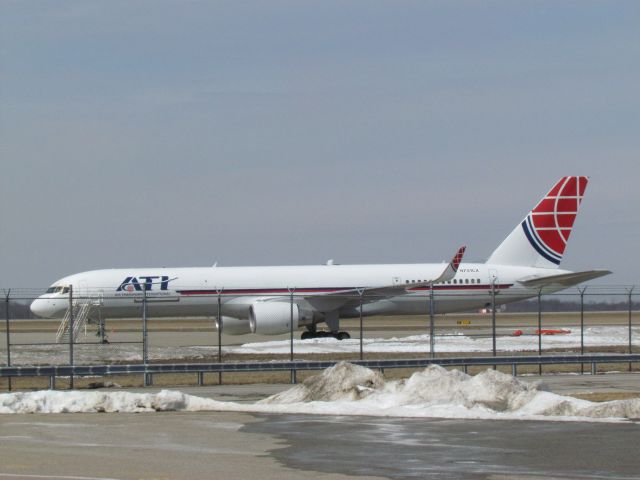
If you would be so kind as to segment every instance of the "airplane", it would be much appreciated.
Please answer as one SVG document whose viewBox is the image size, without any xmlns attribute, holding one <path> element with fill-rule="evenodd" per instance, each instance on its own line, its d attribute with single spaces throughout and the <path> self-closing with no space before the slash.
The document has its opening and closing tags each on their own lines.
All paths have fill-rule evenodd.
<svg viewBox="0 0 640 480">
<path fill-rule="evenodd" d="M 436 313 L 469 311 L 536 297 L 542 292 L 551 293 L 612 273 L 607 270 L 571 271 L 558 269 L 589 179 L 584 176 L 565 176 L 560 179 L 493 252 L 485 263 L 461 263 L 465 247 L 461 247 L 449 263 L 340 265 L 330 261 L 325 265 L 245 267 L 135 268 L 95 270 L 79 273 L 59 279 L 42 295 L 33 301 L 30 308 L 39 317 L 58 318 L 63 316 L 69 305 L 69 291 L 71 286 L 74 297 L 99 297 L 101 318 L 128 318 L 141 316 L 143 297 L 150 317 L 173 317 L 214 316 L 218 327 L 226 334 L 235 335 L 249 334 L 278 335 L 303 327 L 302 340 L 330 335 L 340 340 L 350 338 L 349 333 L 339 330 L 340 319 L 377 315 L 398 315 L 427 314 L 432 304 Z M 320 323 L 327 324 L 328 332 L 317 329 Z"/>
</svg>

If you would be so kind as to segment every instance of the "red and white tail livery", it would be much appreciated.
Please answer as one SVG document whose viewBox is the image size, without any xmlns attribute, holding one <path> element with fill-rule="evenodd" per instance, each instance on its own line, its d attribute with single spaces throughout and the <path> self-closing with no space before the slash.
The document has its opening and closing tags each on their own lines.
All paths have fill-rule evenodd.
<svg viewBox="0 0 640 480">
<path fill-rule="evenodd" d="M 567 176 L 561 178 L 492 254 L 486 263 L 502 265 L 513 265 L 549 268 L 557 268 L 561 261 L 588 182 L 588 177 L 582 176 Z"/>
</svg>

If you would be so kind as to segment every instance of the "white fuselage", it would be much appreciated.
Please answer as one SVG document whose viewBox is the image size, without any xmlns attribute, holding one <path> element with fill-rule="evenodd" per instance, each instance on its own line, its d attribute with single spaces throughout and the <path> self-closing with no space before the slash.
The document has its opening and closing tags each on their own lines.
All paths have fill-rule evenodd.
<svg viewBox="0 0 640 480">
<path fill-rule="evenodd" d="M 51 292 L 41 296 L 31 306 L 36 314 L 46 317 L 61 317 L 69 306 L 69 292 L 54 292 L 72 284 L 74 297 L 93 297 L 101 302 L 101 315 L 105 318 L 123 318 L 140 316 L 145 284 L 149 316 L 158 317 L 215 316 L 220 295 L 221 315 L 247 319 L 251 302 L 268 297 L 294 295 L 298 301 L 309 303 L 313 309 L 313 298 L 323 298 L 348 290 L 353 297 L 358 295 L 352 291 L 358 288 L 386 287 L 391 285 L 406 286 L 407 293 L 389 297 L 367 298 L 363 305 L 363 315 L 428 314 L 429 288 L 423 286 L 411 288 L 412 284 L 436 277 L 444 264 L 384 264 L 380 265 L 330 265 L 308 266 L 175 268 L 140 268 L 97 270 L 80 273 L 60 279 L 50 288 Z M 434 285 L 434 303 L 436 313 L 447 313 L 482 308 L 492 303 L 492 284 L 497 292 L 496 303 L 502 304 L 536 296 L 537 290 L 520 285 L 516 280 L 533 275 L 556 275 L 567 271 L 529 267 L 492 265 L 481 263 L 463 263 L 452 280 Z M 346 318 L 359 315 L 358 309 L 348 305 L 339 308 L 339 317 Z"/>
</svg>

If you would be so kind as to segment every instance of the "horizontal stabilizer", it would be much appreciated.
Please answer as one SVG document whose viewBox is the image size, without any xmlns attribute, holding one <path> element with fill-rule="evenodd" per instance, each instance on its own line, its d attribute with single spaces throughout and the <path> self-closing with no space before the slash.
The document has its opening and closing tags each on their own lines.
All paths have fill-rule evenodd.
<svg viewBox="0 0 640 480">
<path fill-rule="evenodd" d="M 607 275 L 611 274 L 612 272 L 608 270 L 589 270 L 591 271 L 576 272 L 546 276 L 535 276 L 525 277 L 517 281 L 521 284 L 527 287 L 540 287 L 559 286 L 564 288 L 572 286 Z"/>
</svg>

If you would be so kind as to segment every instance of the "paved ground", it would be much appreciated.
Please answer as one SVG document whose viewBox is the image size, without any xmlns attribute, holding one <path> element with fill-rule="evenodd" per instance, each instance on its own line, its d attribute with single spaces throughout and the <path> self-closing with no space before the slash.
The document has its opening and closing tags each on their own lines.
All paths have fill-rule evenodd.
<svg viewBox="0 0 640 480">
<path fill-rule="evenodd" d="M 0 478 L 99 479 L 167 479 L 226 478 L 294 479 L 312 473 L 318 479 L 374 478 L 483 479 L 570 478 L 599 478 L 622 479 L 640 478 L 640 462 L 636 449 L 640 426 L 632 424 L 600 424 L 537 422 L 422 420 L 286 415 L 252 416 L 243 413 L 208 413 L 99 414 L 0 416 Z"/>
<path fill-rule="evenodd" d="M 300 470 L 281 465 L 269 452 L 287 445 L 276 435 L 243 431 L 249 425 L 258 420 L 253 416 L 231 413 L 154 413 L 150 414 L 73 414 L 14 416 L 0 416 L 0 478 L 97 479 L 252 479 L 300 479 Z M 343 475 L 326 473 L 313 476 L 322 480 L 349 478 Z"/>
<path fill-rule="evenodd" d="M 605 374 L 599 374 L 594 376 L 589 374 L 581 375 L 559 375 L 527 376 L 519 377 L 520 379 L 531 382 L 539 382 L 541 389 L 564 395 L 575 395 L 589 393 L 625 393 L 627 392 L 640 394 L 640 374 L 636 373 L 629 374 L 625 373 L 609 373 Z"/>
<path fill-rule="evenodd" d="M 317 479 L 367 478 L 488 479 L 568 478 L 573 479 L 609 478 L 614 479 L 640 478 L 640 461 L 636 447 L 640 438 L 640 424 L 609 424 L 553 422 L 387 419 L 383 418 L 287 415 L 255 415 L 213 412 L 181 413 L 170 412 L 141 414 L 0 415 L 0 478 L 97 479 L 161 479 L 230 478 L 293 479 L 312 472 Z M 528 381 L 541 381 L 550 390 L 560 393 L 583 393 L 603 391 L 640 391 L 640 374 L 611 374 L 607 375 L 524 377 Z M 181 389 L 189 393 L 224 400 L 253 401 L 285 389 L 290 385 L 228 385 Z"/>
<path fill-rule="evenodd" d="M 640 437 L 640 425 L 592 424 L 551 422 L 420 420 L 341 417 L 315 417 L 296 415 L 268 416 L 265 422 L 248 425 L 246 432 L 266 433 L 284 439 L 289 446 L 272 452 L 275 458 L 289 467 L 326 472 L 348 472 L 359 475 L 382 475 L 397 479 L 436 479 L 440 480 L 497 478 L 556 477 L 579 478 L 640 478 L 640 459 L 634 446 Z"/>
</svg>

